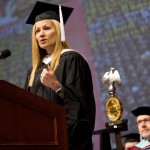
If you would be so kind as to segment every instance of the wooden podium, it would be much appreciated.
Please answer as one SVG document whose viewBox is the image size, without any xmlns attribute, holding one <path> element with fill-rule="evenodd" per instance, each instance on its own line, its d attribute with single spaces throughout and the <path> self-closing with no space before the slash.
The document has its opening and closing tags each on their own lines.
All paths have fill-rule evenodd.
<svg viewBox="0 0 150 150">
<path fill-rule="evenodd" d="M 0 80 L 0 150 L 68 150 L 68 144 L 67 133 L 65 113 L 65 109 L 61 106 L 44 99 L 29 92 L 12 84 L 5 81 Z"/>
</svg>

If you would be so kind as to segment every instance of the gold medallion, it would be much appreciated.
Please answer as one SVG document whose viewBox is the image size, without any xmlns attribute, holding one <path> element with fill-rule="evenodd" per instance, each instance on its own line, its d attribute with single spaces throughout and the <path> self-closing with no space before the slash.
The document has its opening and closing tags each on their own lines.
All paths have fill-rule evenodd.
<svg viewBox="0 0 150 150">
<path fill-rule="evenodd" d="M 123 113 L 123 108 L 122 104 L 118 98 L 116 97 L 110 97 L 107 102 L 106 105 L 106 113 L 108 118 L 112 121 L 116 121 L 120 119 L 122 117 Z"/>
</svg>

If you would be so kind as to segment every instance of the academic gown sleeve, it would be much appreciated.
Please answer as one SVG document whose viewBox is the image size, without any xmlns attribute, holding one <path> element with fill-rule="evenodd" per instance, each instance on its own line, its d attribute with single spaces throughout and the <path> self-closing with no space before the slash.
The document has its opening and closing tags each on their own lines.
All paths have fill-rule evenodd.
<svg viewBox="0 0 150 150">
<path fill-rule="evenodd" d="M 79 53 L 75 52 L 67 52 L 61 55 L 60 64 L 57 70 L 56 69 L 56 74 L 61 83 L 65 86 L 64 96 L 64 100 L 65 106 L 67 113 L 67 118 L 68 118 L 79 121 L 88 121 L 91 125 L 91 130 L 93 130 L 95 121 L 95 101 L 93 91 L 93 86 L 91 72 L 88 64 L 86 60 Z"/>
<path fill-rule="evenodd" d="M 24 89 L 29 91 L 28 88 L 29 88 L 28 84 L 30 76 L 32 69 L 32 67 L 28 69 L 26 75 L 24 85 L 23 87 Z"/>
</svg>

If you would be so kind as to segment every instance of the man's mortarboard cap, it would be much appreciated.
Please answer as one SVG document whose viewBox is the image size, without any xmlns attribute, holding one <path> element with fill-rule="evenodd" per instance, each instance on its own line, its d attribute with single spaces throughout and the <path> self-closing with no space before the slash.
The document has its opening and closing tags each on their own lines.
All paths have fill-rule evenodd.
<svg viewBox="0 0 150 150">
<path fill-rule="evenodd" d="M 140 142 L 140 134 L 136 133 L 130 133 L 125 135 L 121 136 L 124 138 L 125 138 L 125 143 L 128 142 Z"/>
<path fill-rule="evenodd" d="M 131 111 L 132 114 L 137 117 L 140 115 L 150 115 L 150 107 L 146 106 L 141 106 L 143 107 L 139 107 Z"/>
<path fill-rule="evenodd" d="M 60 22 L 59 9 L 59 5 L 52 4 L 43 2 L 37 1 L 26 22 L 26 24 L 32 24 L 32 25 L 37 21 L 43 20 L 46 19 L 52 19 L 56 20 Z M 64 6 L 61 6 L 63 20 L 64 24 L 66 23 L 73 10 L 73 8 Z"/>
</svg>

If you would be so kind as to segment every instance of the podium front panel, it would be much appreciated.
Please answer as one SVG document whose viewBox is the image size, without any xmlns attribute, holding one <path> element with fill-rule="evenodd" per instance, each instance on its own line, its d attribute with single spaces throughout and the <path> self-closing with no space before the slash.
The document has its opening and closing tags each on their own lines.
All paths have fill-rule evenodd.
<svg viewBox="0 0 150 150">
<path fill-rule="evenodd" d="M 42 98 L 26 91 L 23 89 L 16 86 L 5 81 L 0 81 L 0 121 L 1 119 L 0 128 L 0 149 L 5 150 L 5 149 L 9 150 L 15 150 L 19 149 L 24 150 L 30 150 L 34 149 L 39 150 L 68 150 L 67 133 L 65 113 L 65 109 L 63 107 Z"/>
</svg>

